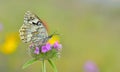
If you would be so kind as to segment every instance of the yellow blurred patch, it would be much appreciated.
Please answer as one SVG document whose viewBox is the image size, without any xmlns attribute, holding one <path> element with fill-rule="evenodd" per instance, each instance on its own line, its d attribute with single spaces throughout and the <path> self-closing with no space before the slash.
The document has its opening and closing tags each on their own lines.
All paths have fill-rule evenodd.
<svg viewBox="0 0 120 72">
<path fill-rule="evenodd" d="M 56 41 L 59 42 L 59 36 L 57 35 L 53 35 L 52 38 L 51 37 L 48 41 L 48 44 L 49 42 L 52 46 Z"/>
<path fill-rule="evenodd" d="M 10 33 L 12 34 L 8 34 L 5 39 L 5 41 L 1 46 L 0 44 L 1 48 L 0 46 L 1 50 L 0 51 L 5 54 L 10 54 L 16 51 L 17 46 L 18 48 L 19 40 L 20 40 L 18 34 L 19 33 Z"/>
</svg>

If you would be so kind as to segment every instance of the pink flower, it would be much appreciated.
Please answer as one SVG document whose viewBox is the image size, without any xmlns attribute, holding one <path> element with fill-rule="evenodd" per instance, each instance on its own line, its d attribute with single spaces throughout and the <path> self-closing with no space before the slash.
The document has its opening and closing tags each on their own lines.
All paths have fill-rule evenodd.
<svg viewBox="0 0 120 72">
<path fill-rule="evenodd" d="M 51 50 L 51 46 L 48 42 L 45 46 L 42 46 L 42 50 L 40 50 L 44 53 L 49 52 L 47 51 Z"/>
<path fill-rule="evenodd" d="M 0 31 L 2 31 L 3 30 L 3 26 L 0 22 Z"/>
<path fill-rule="evenodd" d="M 62 48 L 62 44 L 60 44 L 57 42 L 55 42 L 53 46 L 55 49 L 60 50 Z"/>
<path fill-rule="evenodd" d="M 35 54 L 39 54 L 40 52 L 39 53 L 39 48 L 37 46 L 34 52 Z"/>
<path fill-rule="evenodd" d="M 84 72 L 99 72 L 97 65 L 93 62 L 91 61 L 87 61 L 84 65 Z"/>
</svg>

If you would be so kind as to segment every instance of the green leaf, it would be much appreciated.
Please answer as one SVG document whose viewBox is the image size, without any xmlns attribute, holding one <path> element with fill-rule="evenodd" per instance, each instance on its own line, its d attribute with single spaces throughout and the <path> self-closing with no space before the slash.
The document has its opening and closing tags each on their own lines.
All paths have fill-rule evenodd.
<svg viewBox="0 0 120 72">
<path fill-rule="evenodd" d="M 33 58 L 29 60 L 22 66 L 22 69 L 25 69 L 26 68 L 37 61 L 37 59 Z"/>
<path fill-rule="evenodd" d="M 52 67 L 54 71 L 54 72 L 58 72 L 56 66 L 52 60 L 50 59 L 48 59 L 48 61 Z"/>
</svg>

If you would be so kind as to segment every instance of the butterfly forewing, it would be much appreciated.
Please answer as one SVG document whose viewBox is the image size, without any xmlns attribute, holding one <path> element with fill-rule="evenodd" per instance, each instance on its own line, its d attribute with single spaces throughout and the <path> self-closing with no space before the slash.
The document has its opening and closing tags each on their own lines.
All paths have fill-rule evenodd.
<svg viewBox="0 0 120 72">
<path fill-rule="evenodd" d="M 20 30 L 20 36 L 24 43 L 25 41 L 25 43 L 32 42 L 39 42 L 48 37 L 47 29 L 46 28 L 41 20 L 34 14 L 28 11 L 28 12 L 25 13 L 24 19 L 24 23 L 20 29 L 19 32 Z"/>
</svg>

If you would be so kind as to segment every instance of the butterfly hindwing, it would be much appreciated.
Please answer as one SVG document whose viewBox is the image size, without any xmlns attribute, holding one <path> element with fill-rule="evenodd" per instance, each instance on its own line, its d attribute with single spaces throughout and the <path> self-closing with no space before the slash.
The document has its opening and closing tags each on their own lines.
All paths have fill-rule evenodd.
<svg viewBox="0 0 120 72">
<path fill-rule="evenodd" d="M 25 13 L 24 19 L 24 23 L 20 29 L 20 36 L 24 43 L 25 41 L 25 43 L 32 42 L 37 42 L 42 40 L 43 39 L 48 37 L 47 29 L 46 28 L 41 20 L 34 14 L 28 11 L 28 12 Z"/>
</svg>

